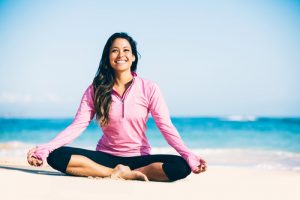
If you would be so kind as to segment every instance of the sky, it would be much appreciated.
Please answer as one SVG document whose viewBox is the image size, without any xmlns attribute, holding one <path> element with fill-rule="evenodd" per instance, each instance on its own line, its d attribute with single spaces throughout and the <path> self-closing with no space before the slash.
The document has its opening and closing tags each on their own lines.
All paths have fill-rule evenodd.
<svg viewBox="0 0 300 200">
<path fill-rule="evenodd" d="M 140 56 L 137 73 L 140 77 L 156 82 L 161 89 L 172 116 L 229 116 L 233 115 L 278 117 L 285 116 L 296 117 L 300 115 L 300 1 L 283 0 L 279 1 L 201 1 L 197 0 L 173 1 L 132 1 L 54 0 L 50 1 L 18 0 L 0 0 L 0 117 L 71 117 L 75 115 L 84 91 L 92 82 L 98 67 L 104 45 L 109 36 L 116 32 L 126 32 L 137 41 Z"/>
</svg>

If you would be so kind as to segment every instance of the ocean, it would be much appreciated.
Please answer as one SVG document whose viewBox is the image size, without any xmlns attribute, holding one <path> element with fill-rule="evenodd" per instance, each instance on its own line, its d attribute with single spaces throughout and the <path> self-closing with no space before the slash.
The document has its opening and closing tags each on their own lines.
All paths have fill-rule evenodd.
<svg viewBox="0 0 300 200">
<path fill-rule="evenodd" d="M 186 145 L 194 152 L 202 157 L 212 166 L 229 166 L 250 167 L 268 169 L 300 171 L 300 118 L 280 118 L 252 117 L 232 116 L 230 117 L 173 117 L 172 122 L 177 129 Z M 20 157 L 26 159 L 26 152 L 31 148 L 39 144 L 47 143 L 71 123 L 73 119 L 20 119 L 0 118 L 0 157 Z M 146 134 L 152 147 L 152 153 L 166 153 L 177 154 L 176 150 L 169 146 L 156 126 L 153 119 L 149 118 Z M 79 147 L 94 150 L 99 139 L 103 133 L 94 120 L 82 134 L 68 146 Z"/>
</svg>

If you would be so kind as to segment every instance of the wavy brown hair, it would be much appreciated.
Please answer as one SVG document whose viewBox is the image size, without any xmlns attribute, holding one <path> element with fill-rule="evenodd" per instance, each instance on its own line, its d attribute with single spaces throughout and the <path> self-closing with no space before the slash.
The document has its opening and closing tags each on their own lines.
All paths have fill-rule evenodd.
<svg viewBox="0 0 300 200">
<path fill-rule="evenodd" d="M 92 84 L 94 89 L 94 105 L 96 112 L 96 119 L 100 125 L 102 127 L 108 124 L 109 120 L 109 112 L 111 105 L 111 99 L 112 89 L 115 82 L 115 76 L 114 71 L 110 64 L 109 59 L 110 49 L 112 44 L 115 39 L 119 38 L 126 39 L 129 43 L 131 47 L 133 55 L 135 56 L 135 61 L 132 63 L 131 70 L 135 72 L 137 68 L 138 59 L 137 44 L 127 33 L 121 32 L 119 33 L 115 33 L 109 37 L 104 47 L 102 55 L 98 69 Z"/>
</svg>

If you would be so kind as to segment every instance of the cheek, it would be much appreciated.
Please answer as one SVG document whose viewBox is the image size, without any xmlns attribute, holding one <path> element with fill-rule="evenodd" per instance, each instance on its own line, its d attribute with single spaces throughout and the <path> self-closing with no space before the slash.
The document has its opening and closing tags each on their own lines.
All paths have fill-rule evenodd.
<svg viewBox="0 0 300 200">
<path fill-rule="evenodd" d="M 109 58 L 113 58 L 112 59 L 117 57 L 118 55 L 119 54 L 115 52 L 111 52 L 109 55 Z"/>
<path fill-rule="evenodd" d="M 115 59 L 115 56 L 113 54 L 109 56 L 109 59 L 111 65 Z"/>
<path fill-rule="evenodd" d="M 112 54 L 109 55 L 109 60 L 112 60 L 114 57 L 114 55 Z"/>
<path fill-rule="evenodd" d="M 133 55 L 129 55 L 131 56 L 128 56 L 133 63 L 135 61 L 135 57 Z"/>
</svg>

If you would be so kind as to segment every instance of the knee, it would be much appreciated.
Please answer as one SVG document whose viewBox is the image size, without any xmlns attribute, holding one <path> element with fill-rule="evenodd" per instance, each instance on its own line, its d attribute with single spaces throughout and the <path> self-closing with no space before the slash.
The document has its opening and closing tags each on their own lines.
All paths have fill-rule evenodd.
<svg viewBox="0 0 300 200">
<path fill-rule="evenodd" d="M 173 162 L 167 163 L 165 163 L 163 167 L 166 174 L 170 180 L 170 181 L 174 181 L 182 179 L 187 177 L 191 172 L 191 170 L 189 166 L 185 160 L 181 157 L 180 156 L 176 156 L 175 158 L 174 156 Z"/>
<path fill-rule="evenodd" d="M 57 149 L 56 149 L 50 153 L 48 157 L 47 158 L 47 163 L 53 168 L 64 173 L 66 173 L 66 168 L 68 163 L 70 159 L 70 156 L 67 150 L 67 147 L 61 147 Z"/>
</svg>

